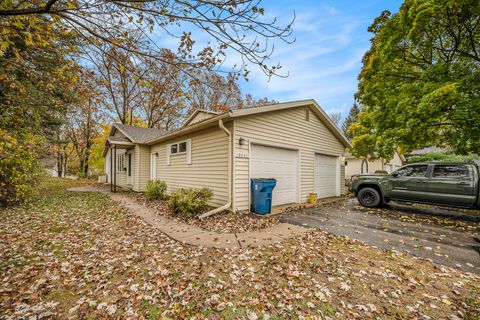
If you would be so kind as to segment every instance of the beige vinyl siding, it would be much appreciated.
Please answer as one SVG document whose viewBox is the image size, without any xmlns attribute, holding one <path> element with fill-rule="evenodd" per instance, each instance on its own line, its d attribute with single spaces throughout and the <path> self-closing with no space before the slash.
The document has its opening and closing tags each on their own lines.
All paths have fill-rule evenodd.
<svg viewBox="0 0 480 320">
<path fill-rule="evenodd" d="M 157 144 L 154 145 L 150 148 L 152 153 L 158 152 L 157 165 L 157 179 L 167 182 L 167 191 L 170 193 L 180 188 L 186 188 L 193 187 L 197 188 L 206 187 L 213 189 L 214 195 L 209 205 L 217 207 L 223 205 L 227 202 L 228 142 L 228 138 L 225 132 L 216 126 L 215 128 L 207 129 Z M 172 143 L 178 143 L 186 140 L 191 138 L 191 154 L 192 160 L 191 164 L 187 164 L 186 154 L 176 154 L 170 156 L 170 165 L 167 164 L 167 148 Z"/>
<path fill-rule="evenodd" d="M 234 142 L 235 152 L 250 152 L 248 144 L 240 147 L 238 143 L 240 137 L 248 140 L 252 143 L 256 143 L 300 150 L 300 202 L 308 201 L 308 194 L 314 191 L 314 165 L 315 153 L 338 156 L 343 155 L 345 147 L 311 110 L 308 122 L 305 118 L 306 107 L 288 109 L 239 118 L 235 120 Z M 249 158 L 234 157 L 235 175 L 235 210 L 249 210 Z M 339 181 L 340 185 L 344 183 Z"/>
<path fill-rule="evenodd" d="M 133 189 L 134 191 L 143 192 L 145 189 L 147 183 L 150 178 L 150 146 L 139 145 L 137 144 L 135 145 L 134 175 L 134 182 Z"/>
<path fill-rule="evenodd" d="M 345 171 L 345 167 L 342 163 L 340 166 L 340 193 L 343 194 L 341 195 L 346 194 L 347 189 L 346 188 Z"/>
<path fill-rule="evenodd" d="M 353 175 L 362 173 L 362 165 L 364 159 L 362 158 L 357 159 L 355 158 L 346 158 L 347 166 L 346 164 L 345 173 L 346 177 L 349 178 Z M 384 160 L 379 159 L 372 161 L 368 161 L 368 171 L 363 172 L 364 173 L 373 173 L 378 170 L 384 170 L 384 166 L 383 161 Z"/>
</svg>

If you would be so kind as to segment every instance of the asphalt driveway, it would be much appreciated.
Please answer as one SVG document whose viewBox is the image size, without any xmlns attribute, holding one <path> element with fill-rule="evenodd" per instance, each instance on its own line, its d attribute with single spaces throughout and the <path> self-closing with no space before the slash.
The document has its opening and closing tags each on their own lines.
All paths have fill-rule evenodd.
<svg viewBox="0 0 480 320">
<path fill-rule="evenodd" d="M 415 256 L 429 259 L 436 263 L 458 268 L 465 271 L 480 273 L 480 223 L 459 219 L 463 211 L 440 209 L 428 209 L 436 215 L 429 214 L 428 210 L 406 206 L 402 204 L 390 204 L 386 208 L 376 209 L 368 209 L 360 206 L 355 198 L 315 208 L 310 208 L 288 213 L 283 216 L 282 220 L 289 223 L 312 228 L 318 228 L 336 234 L 359 240 L 373 246 L 385 249 L 394 249 L 407 252 Z"/>
</svg>

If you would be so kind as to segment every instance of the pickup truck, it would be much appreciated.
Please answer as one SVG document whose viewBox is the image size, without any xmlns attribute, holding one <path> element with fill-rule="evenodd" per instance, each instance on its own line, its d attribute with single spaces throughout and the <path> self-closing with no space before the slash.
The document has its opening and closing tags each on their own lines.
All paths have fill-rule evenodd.
<svg viewBox="0 0 480 320">
<path fill-rule="evenodd" d="M 366 207 L 377 207 L 392 200 L 396 201 L 435 204 L 458 207 L 479 208 L 480 204 L 479 162 L 470 162 L 466 163 L 417 163 L 405 165 L 388 175 L 372 174 L 359 174 L 351 177 L 349 186 L 349 190 L 355 194 L 360 204 Z"/>
</svg>

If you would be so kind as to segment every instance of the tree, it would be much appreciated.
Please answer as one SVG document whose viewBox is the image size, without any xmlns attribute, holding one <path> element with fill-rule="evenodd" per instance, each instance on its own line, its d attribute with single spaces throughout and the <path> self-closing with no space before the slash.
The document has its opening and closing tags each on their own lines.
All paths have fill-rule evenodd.
<svg viewBox="0 0 480 320">
<path fill-rule="evenodd" d="M 330 119 L 335 123 L 335 125 L 339 126 L 340 121 L 342 117 L 341 112 L 334 112 L 329 114 Z"/>
<path fill-rule="evenodd" d="M 101 99 L 99 98 L 95 76 L 92 72 L 84 70 L 82 73 L 82 79 L 76 89 L 77 95 L 77 100 L 68 113 L 64 128 L 69 142 L 71 143 L 79 162 L 78 172 L 85 176 L 89 174 L 89 161 L 92 147 L 95 140 L 100 135 L 100 123 L 103 119 L 103 113 L 99 106 Z"/>
<path fill-rule="evenodd" d="M 212 111 L 226 111 L 232 109 L 236 109 L 242 107 L 242 97 L 240 87 L 234 76 L 230 74 L 225 77 L 213 72 L 204 72 L 198 79 L 190 80 L 187 98 L 190 112 L 196 109 L 200 109 Z"/>
<path fill-rule="evenodd" d="M 15 32 L 14 25 L 31 18 L 31 22 L 35 27 L 34 31 L 48 43 L 54 43 L 55 30 L 80 36 L 88 43 L 100 49 L 104 49 L 106 44 L 140 57 L 150 57 L 166 63 L 171 63 L 155 50 L 157 43 L 146 34 L 155 31 L 178 40 L 178 50 L 181 60 L 175 66 L 184 70 L 191 69 L 210 69 L 220 64 L 224 59 L 228 52 L 234 52 L 242 57 L 242 63 L 235 71 L 245 70 L 244 77 L 249 75 L 245 67 L 248 62 L 258 66 L 269 76 L 279 74 L 280 65 L 268 66 L 267 62 L 273 51 L 273 44 L 269 40 L 276 38 L 290 43 L 291 27 L 293 21 L 284 26 L 278 25 L 276 19 L 267 22 L 264 17 L 264 10 L 261 6 L 261 0 L 214 0 L 198 1 L 154 0 L 120 1 L 99 0 L 93 4 L 88 0 L 41 0 L 36 2 L 24 1 L 11 1 L 3 2 L 0 7 L 0 17 L 11 22 L 12 31 Z M 137 47 L 131 47 L 129 43 L 133 33 L 134 38 L 140 33 L 148 37 L 148 41 Z M 212 40 L 205 47 L 198 47 L 194 39 L 200 35 L 207 36 Z M 45 31 L 35 26 L 36 20 L 42 17 L 48 22 Z M 2 47 L 9 46 L 10 40 L 2 42 Z M 188 72 L 193 76 L 194 72 Z"/>
<path fill-rule="evenodd" d="M 65 38 L 49 45 L 42 45 L 45 40 L 34 36 L 29 31 L 33 30 L 29 24 L 34 22 L 37 27 L 42 26 L 48 29 L 48 22 L 43 18 L 18 20 L 15 26 L 2 26 L 2 42 L 0 46 L 0 162 L 0 205 L 9 205 L 23 200 L 34 193 L 40 167 L 38 161 L 44 152 L 47 141 L 53 141 L 64 114 L 75 95 L 73 88 L 77 80 L 75 64 L 68 57 L 70 39 Z M 19 32 L 11 31 L 18 29 L 26 31 Z"/>
<path fill-rule="evenodd" d="M 350 127 L 350 132 L 353 136 L 353 153 L 359 156 L 374 155 L 388 159 L 392 157 L 398 146 L 404 153 L 425 145 L 443 146 L 447 145 L 455 149 L 457 153 L 479 153 L 480 149 L 480 6 L 477 0 L 433 0 L 428 2 L 417 0 L 406 0 L 397 14 L 392 15 L 387 11 L 383 12 L 370 27 L 369 31 L 374 33 L 370 50 L 364 55 L 362 71 L 359 76 L 359 89 L 356 96 L 362 106 L 357 122 Z"/>
<path fill-rule="evenodd" d="M 146 121 L 149 128 L 155 128 L 169 131 L 175 128 L 180 124 L 180 120 L 183 116 L 185 112 L 185 106 L 186 88 L 187 84 L 185 75 L 172 65 L 176 57 L 170 50 L 164 49 L 163 55 L 172 61 L 172 64 L 158 63 L 155 59 L 148 59 L 144 68 L 147 70 L 144 76 L 143 87 L 140 97 L 140 113 Z"/>
<path fill-rule="evenodd" d="M 98 173 L 103 172 L 104 168 L 104 159 L 102 155 L 103 149 L 107 138 L 110 132 L 110 124 L 101 124 L 100 134 L 95 138 L 94 138 L 90 157 L 88 161 L 90 167 L 94 173 Z"/>
<path fill-rule="evenodd" d="M 353 123 L 357 122 L 357 117 L 360 110 L 357 103 L 355 101 L 354 103 L 350 110 L 348 115 L 345 119 L 342 124 L 342 130 L 349 139 L 352 139 L 353 137 L 348 131 L 350 127 Z"/>
<path fill-rule="evenodd" d="M 104 108 L 113 113 L 113 117 L 118 119 L 122 124 L 131 124 L 133 116 L 140 106 L 141 102 L 142 88 L 144 84 L 144 76 L 148 69 L 136 62 L 129 53 L 112 45 L 103 45 L 101 50 L 91 51 L 88 53 L 90 62 L 93 64 L 95 73 L 97 74 L 100 91 L 102 98 L 100 102 L 103 104 Z M 136 42 L 130 45 L 135 46 Z"/>
<path fill-rule="evenodd" d="M 266 97 L 258 99 L 254 99 L 253 95 L 249 93 L 247 93 L 244 98 L 242 103 L 242 107 L 245 108 L 255 107 L 267 105 L 278 104 L 279 102 L 273 99 L 270 99 Z"/>
</svg>

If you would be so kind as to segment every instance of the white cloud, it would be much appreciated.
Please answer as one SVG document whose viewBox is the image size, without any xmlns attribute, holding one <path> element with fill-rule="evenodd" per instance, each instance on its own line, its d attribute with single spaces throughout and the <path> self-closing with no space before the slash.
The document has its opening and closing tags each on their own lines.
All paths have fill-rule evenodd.
<svg viewBox="0 0 480 320">
<path fill-rule="evenodd" d="M 367 48 L 358 45 L 357 30 L 363 27 L 357 20 L 347 16 L 339 15 L 337 10 L 327 10 L 322 7 L 318 9 L 298 12 L 294 29 L 297 39 L 295 44 L 278 46 L 272 60 L 281 62 L 283 69 L 289 71 L 289 78 L 273 78 L 268 81 L 267 77 L 257 68 L 252 70 L 249 83 L 244 85 L 256 96 L 265 96 L 282 101 L 300 99 L 313 98 L 329 112 L 348 112 L 357 84 L 356 76 L 361 66 L 361 59 Z"/>
</svg>

